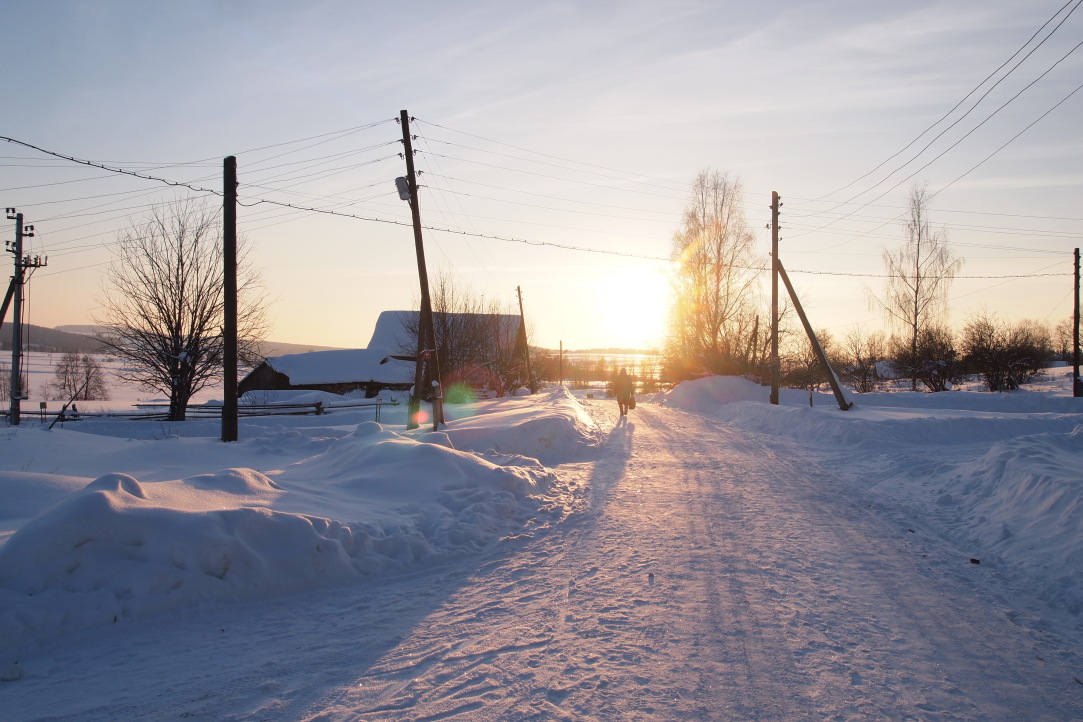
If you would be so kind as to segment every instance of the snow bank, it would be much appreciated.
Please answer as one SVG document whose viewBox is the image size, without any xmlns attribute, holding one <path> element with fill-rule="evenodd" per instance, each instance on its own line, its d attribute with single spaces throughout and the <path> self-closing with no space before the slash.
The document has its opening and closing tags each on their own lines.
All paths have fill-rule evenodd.
<svg viewBox="0 0 1083 722">
<path fill-rule="evenodd" d="M 85 628 L 153 617 L 202 604 L 251 598 L 355 581 L 369 574 L 476 551 L 499 539 L 546 526 L 567 513 L 553 471 L 520 455 L 539 445 L 556 457 L 573 453 L 593 440 L 592 426 L 574 400 L 557 396 L 529 401 L 535 411 L 502 407 L 469 419 L 465 436 L 486 449 L 503 448 L 507 458 L 492 460 L 454 449 L 456 432 L 398 434 L 374 422 L 363 422 L 341 438 L 320 441 L 322 452 L 279 470 L 232 469 L 149 483 L 127 473 L 108 473 L 88 484 L 78 478 L 0 471 L 0 489 L 20 484 L 38 488 L 0 516 L 10 535 L 0 550 L 0 664 L 13 662 L 25 649 Z M 255 440 L 246 447 L 218 443 L 216 448 L 258 459 L 266 451 Z M 22 439 L 84 438 L 82 434 L 20 434 Z M 272 437 L 301 449 L 306 445 L 283 431 Z M 197 440 L 173 439 L 156 443 L 178 447 Z"/>
<path fill-rule="evenodd" d="M 807 393 L 783 389 L 778 407 L 768 404 L 769 390 L 741 378 L 713 377 L 683 383 L 668 393 L 658 395 L 658 401 L 746 429 L 799 440 L 806 448 L 845 453 L 852 461 L 852 472 L 836 471 L 862 493 L 893 502 L 916 515 L 913 523 L 925 525 L 987 564 L 994 563 L 1037 594 L 1041 600 L 1079 615 L 1083 610 L 1083 472 L 1083 401 L 1047 390 L 1021 390 L 1008 394 L 966 392 L 924 393 L 880 393 L 857 395 L 855 409 L 841 412 L 831 395 L 814 396 L 816 407 L 809 408 Z"/>
<path fill-rule="evenodd" d="M 1072 432 L 1029 435 L 994 444 L 980 459 L 964 465 L 944 486 L 937 498 L 941 521 L 955 529 L 988 557 L 1019 572 L 1042 599 L 1078 614 L 1083 610 L 1083 560 L 1080 556 L 1083 526 L 1083 426 L 1077 426 Z"/>
<path fill-rule="evenodd" d="M 447 434 L 457 448 L 501 454 L 514 454 L 537 459 L 543 463 L 557 463 L 574 460 L 598 443 L 601 435 L 596 424 L 579 403 L 565 388 L 561 387 L 527 397 L 504 398 L 464 407 L 447 406 L 448 414 L 463 416 L 448 425 Z"/>
<path fill-rule="evenodd" d="M 857 401 L 851 410 L 842 411 L 831 394 L 817 393 L 813 395 L 814 407 L 809 407 L 807 391 L 780 389 L 780 405 L 769 405 L 769 389 L 739 377 L 708 377 L 682 383 L 669 392 L 658 395 L 658 402 L 736 424 L 746 429 L 808 441 L 854 446 L 885 444 L 906 446 L 951 443 L 991 442 L 1026 434 L 1062 430 L 1083 422 L 1083 402 L 1042 392 L 1019 391 L 1014 394 L 992 394 L 968 392 L 918 393 L 879 393 L 852 395 Z"/>
</svg>

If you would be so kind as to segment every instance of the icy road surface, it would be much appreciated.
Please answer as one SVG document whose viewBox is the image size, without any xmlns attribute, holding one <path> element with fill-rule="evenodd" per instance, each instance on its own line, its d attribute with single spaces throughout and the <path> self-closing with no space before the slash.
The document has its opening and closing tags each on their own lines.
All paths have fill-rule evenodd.
<svg viewBox="0 0 1083 722">
<path fill-rule="evenodd" d="M 206 611 L 175 623 L 132 625 L 112 636 L 107 629 L 36 664 L 45 671 L 0 688 L 5 719 L 376 720 L 776 720 L 809 719 L 1083 720 L 1083 686 L 1073 630 L 1043 629 L 1006 605 L 990 567 L 971 564 L 964 551 L 914 532 L 876 510 L 826 462 L 781 438 L 755 435 L 688 413 L 644 403 L 618 425 L 613 402 L 587 402 L 590 411 L 610 433 L 596 460 L 558 467 L 561 478 L 578 490 L 580 510 L 550 532 L 502 542 L 483 557 L 375 580 L 370 584 Z"/>
</svg>

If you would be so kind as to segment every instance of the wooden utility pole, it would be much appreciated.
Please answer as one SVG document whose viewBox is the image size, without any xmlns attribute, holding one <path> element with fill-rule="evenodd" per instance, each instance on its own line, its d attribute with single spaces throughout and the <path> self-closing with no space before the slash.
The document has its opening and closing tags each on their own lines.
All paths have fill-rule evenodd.
<svg viewBox="0 0 1083 722">
<path fill-rule="evenodd" d="M 529 347 L 526 329 L 526 325 L 522 299 L 521 287 L 517 286 L 517 292 L 520 311 L 520 328 L 523 344 L 523 350 L 527 374 L 528 386 L 532 394 L 537 392 L 536 384 L 531 371 Z"/>
<path fill-rule="evenodd" d="M 224 443 L 238 440 L 238 399 L 237 389 L 238 355 L 237 240 L 236 217 L 237 191 L 237 172 L 236 157 L 231 156 L 224 158 L 223 179 L 223 351 L 223 400 L 221 438 Z"/>
<path fill-rule="evenodd" d="M 418 343 L 414 387 L 408 406 L 407 429 L 418 428 L 422 388 L 427 378 L 439 382 L 440 376 L 432 314 L 420 218 L 416 177 L 414 168 L 412 142 L 409 127 L 409 115 L 407 110 L 400 110 L 400 118 L 403 134 L 404 154 L 407 171 L 406 180 L 412 219 L 416 255 L 419 275 L 421 298 L 418 333 Z M 435 430 L 443 422 L 442 391 L 437 389 L 433 401 L 433 424 Z"/>
<path fill-rule="evenodd" d="M 853 403 L 846 398 L 838 379 L 825 354 L 806 316 L 794 289 L 780 261 L 776 258 L 774 264 L 784 283 L 805 330 L 809 340 L 817 357 L 827 372 L 829 381 L 840 409 L 844 411 L 852 408 Z"/>
<path fill-rule="evenodd" d="M 21 382 L 22 334 L 22 311 L 24 272 L 22 265 L 24 229 L 24 218 L 22 212 L 15 215 L 16 225 L 16 232 L 13 250 L 14 256 L 14 297 L 12 327 L 12 359 L 10 369 L 10 407 L 9 420 L 11 425 L 19 425 L 20 419 L 22 392 Z"/>
<path fill-rule="evenodd" d="M 1075 248 L 1074 253 L 1074 284 L 1075 296 L 1074 300 L 1073 351 L 1073 397 L 1083 397 L 1083 382 L 1080 378 L 1080 265 L 1080 248 Z"/>
<path fill-rule="evenodd" d="M 15 242 L 7 248 L 14 256 L 14 270 L 10 285 L 0 315 L 0 324 L 6 315 L 9 299 L 13 299 L 12 342 L 12 359 L 10 371 L 10 401 L 9 424 L 19 426 L 21 418 L 21 402 L 25 397 L 26 390 L 22 385 L 22 341 L 23 289 L 25 282 L 27 268 L 36 268 L 47 264 L 38 257 L 23 256 L 23 239 L 34 236 L 34 226 L 24 224 L 24 216 L 13 208 L 7 208 L 7 219 L 16 221 Z"/>
<path fill-rule="evenodd" d="M 559 385 L 563 387 L 563 345 L 562 340 L 559 343 L 558 375 L 559 379 Z"/>
<path fill-rule="evenodd" d="M 769 361 L 771 381 L 770 403 L 775 405 L 779 404 L 779 392 L 781 381 L 780 360 L 778 350 L 779 324 L 778 297 L 778 285 L 779 267 L 778 263 L 779 219 L 780 198 L 777 192 L 773 191 L 771 208 L 772 212 L 771 228 L 772 232 L 772 245 L 771 256 L 772 260 L 771 309 L 771 348 Z"/>
</svg>

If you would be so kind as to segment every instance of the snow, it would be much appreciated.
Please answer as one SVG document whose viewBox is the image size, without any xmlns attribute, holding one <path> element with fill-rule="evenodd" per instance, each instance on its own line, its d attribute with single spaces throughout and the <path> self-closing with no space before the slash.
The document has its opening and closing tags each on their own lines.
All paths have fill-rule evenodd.
<svg viewBox="0 0 1083 722">
<path fill-rule="evenodd" d="M 409 348 L 410 337 L 406 330 L 409 324 L 413 322 L 417 315 L 416 311 L 382 311 L 378 317 L 373 333 L 368 345 L 369 348 L 379 348 L 394 349 Z"/>
<path fill-rule="evenodd" d="M 1063 379 L 1053 375 L 1037 387 L 1008 394 L 955 392 L 851 394 L 855 408 L 842 412 L 831 395 L 783 390 L 779 407 L 766 403 L 768 390 L 742 379 L 711 377 L 642 398 L 636 412 L 618 421 L 614 403 L 557 387 L 536 394 L 447 406 L 447 427 L 404 430 L 405 406 L 384 406 L 379 424 L 369 408 L 333 408 L 324 416 L 241 418 L 240 442 L 220 443 L 217 423 L 90 418 L 52 428 L 32 417 L 0 430 L 0 699 L 5 718 L 400 719 L 432 718 L 509 719 L 835 718 L 1060 719 L 1083 716 L 1083 403 L 1065 393 Z M 154 669 L 155 685 L 124 684 Z M 101 660 L 92 672 L 73 660 Z"/>
<path fill-rule="evenodd" d="M 780 399 L 789 406 L 774 408 L 762 404 L 763 389 L 741 378 L 716 377 L 685 383 L 663 397 L 662 402 L 740 424 L 743 428 L 861 451 L 864 465 L 877 455 L 900 455 L 899 449 L 911 449 L 915 459 L 894 478 L 869 480 L 873 487 L 916 510 L 942 534 L 982 552 L 985 562 L 996 560 L 1046 602 L 1077 615 L 1083 610 L 1083 469 L 1083 400 L 1045 390 L 998 394 L 969 392 L 853 394 L 857 401 L 852 411 L 840 412 L 831 394 L 819 394 L 814 408 L 807 408 L 807 393 L 783 388 Z M 956 446 L 971 453 L 975 444 L 984 452 L 972 460 L 949 464 Z M 939 473 L 933 479 L 914 473 L 929 463 L 922 455 L 941 460 Z"/>
</svg>

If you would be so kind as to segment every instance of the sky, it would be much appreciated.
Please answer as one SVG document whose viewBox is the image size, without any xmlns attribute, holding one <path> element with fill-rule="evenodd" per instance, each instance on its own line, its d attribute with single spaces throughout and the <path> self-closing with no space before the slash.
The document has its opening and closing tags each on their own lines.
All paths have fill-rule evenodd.
<svg viewBox="0 0 1083 722">
<path fill-rule="evenodd" d="M 41 149 L 10 142 L 0 145 L 0 199 L 36 227 L 26 251 L 49 258 L 30 280 L 28 322 L 45 326 L 94 323 L 117 234 L 154 204 L 192 195 L 220 205 L 222 158 L 238 157 L 239 224 L 270 299 L 271 340 L 334 347 L 364 346 L 380 311 L 416 307 L 420 289 L 408 206 L 396 196 L 394 179 L 405 174 L 398 113 L 410 114 L 429 276 L 517 312 L 519 288 L 534 344 L 552 348 L 645 347 L 664 339 L 673 240 L 696 173 L 711 168 L 741 180 L 746 217 L 763 259 L 770 250 L 770 192 L 783 196 L 780 254 L 814 326 L 838 334 L 886 328 L 870 297 L 883 292 L 883 253 L 903 243 L 901 219 L 913 183 L 928 185 L 931 218 L 964 264 L 950 291 L 948 322 L 958 327 L 977 312 L 1057 323 L 1072 311 L 1072 253 L 1082 238 L 1083 142 L 1080 132 L 1083 23 L 1076 0 L 921 2 L 575 2 L 499 3 L 239 2 L 95 2 L 4 3 L 6 37 L 0 52 L 8 94 L 0 135 Z M 172 185 L 72 162 L 43 151 L 180 184 Z M 14 238 L 14 223 L 1 219 L 5 241 Z"/>
</svg>

